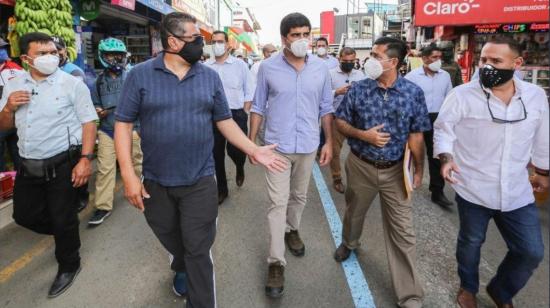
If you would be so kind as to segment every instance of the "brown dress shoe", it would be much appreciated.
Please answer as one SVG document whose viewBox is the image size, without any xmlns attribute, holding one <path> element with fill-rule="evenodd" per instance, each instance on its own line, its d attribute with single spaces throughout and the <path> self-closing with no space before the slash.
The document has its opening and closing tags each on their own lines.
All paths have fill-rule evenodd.
<svg viewBox="0 0 550 308">
<path fill-rule="evenodd" d="M 343 194 L 345 192 L 345 188 L 343 184 L 341 179 L 335 179 L 333 182 L 333 188 L 338 192 Z"/>
<path fill-rule="evenodd" d="M 334 254 L 334 259 L 338 262 L 342 262 L 348 259 L 352 251 L 348 248 L 342 243 L 337 249 Z"/>
<path fill-rule="evenodd" d="M 265 288 L 266 296 L 273 298 L 278 298 L 282 296 L 284 292 L 284 266 L 279 262 L 269 264 L 268 275 L 267 283 Z"/>
<path fill-rule="evenodd" d="M 457 303 L 460 308 L 477 308 L 477 303 L 476 296 L 462 288 L 460 288 L 458 292 L 457 299 Z"/>
<path fill-rule="evenodd" d="M 486 287 L 486 291 L 489 296 L 493 301 L 496 304 L 497 308 L 514 308 L 513 303 L 503 303 L 494 296 L 491 292 L 488 286 Z"/>
<path fill-rule="evenodd" d="M 288 247 L 290 252 L 295 256 L 304 256 L 305 252 L 305 246 L 301 239 L 297 230 L 291 230 L 290 232 L 286 233 L 285 234 L 285 241 Z"/>
</svg>

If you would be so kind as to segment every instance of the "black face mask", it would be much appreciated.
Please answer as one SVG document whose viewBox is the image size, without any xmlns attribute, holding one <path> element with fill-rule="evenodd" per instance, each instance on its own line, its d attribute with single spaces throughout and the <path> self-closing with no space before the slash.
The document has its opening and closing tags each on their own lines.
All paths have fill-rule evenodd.
<svg viewBox="0 0 550 308">
<path fill-rule="evenodd" d="M 480 81 L 483 86 L 487 88 L 492 88 L 503 84 L 507 82 L 513 78 L 514 74 L 514 69 L 498 69 L 490 65 L 486 64 L 481 68 L 479 70 L 479 75 Z"/>
<path fill-rule="evenodd" d="M 187 62 L 192 65 L 200 60 L 203 53 L 203 41 L 202 37 L 198 37 L 192 42 L 186 42 L 183 48 L 178 52 L 173 52 L 165 51 L 165 52 L 179 55 L 181 57 Z"/>
<path fill-rule="evenodd" d="M 347 73 L 351 72 L 354 67 L 355 67 L 355 63 L 351 63 L 341 62 L 340 65 L 340 67 L 342 71 Z"/>
</svg>

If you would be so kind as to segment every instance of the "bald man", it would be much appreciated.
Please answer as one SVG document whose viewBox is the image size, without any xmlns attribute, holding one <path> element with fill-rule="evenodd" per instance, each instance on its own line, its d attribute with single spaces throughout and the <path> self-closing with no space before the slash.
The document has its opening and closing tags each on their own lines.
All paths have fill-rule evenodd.
<svg viewBox="0 0 550 308">
<path fill-rule="evenodd" d="M 273 54 L 277 52 L 277 50 L 275 46 L 271 44 L 266 44 L 262 49 L 263 57 L 264 55 L 264 60 L 268 58 Z M 251 68 L 251 72 L 253 76 L 254 82 L 255 84 L 259 68 L 263 60 L 255 63 Z"/>
</svg>

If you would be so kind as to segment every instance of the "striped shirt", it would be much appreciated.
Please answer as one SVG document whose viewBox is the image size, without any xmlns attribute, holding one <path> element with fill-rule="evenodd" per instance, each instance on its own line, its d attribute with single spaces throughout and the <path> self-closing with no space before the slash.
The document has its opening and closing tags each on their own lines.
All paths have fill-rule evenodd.
<svg viewBox="0 0 550 308">
<path fill-rule="evenodd" d="M 168 187 L 193 185 L 201 178 L 215 173 L 212 151 L 214 145 L 213 126 L 215 122 L 232 118 L 220 78 L 216 72 L 200 63 L 194 64 L 182 80 L 165 67 L 163 53 L 155 58 L 135 66 L 129 73 L 122 90 L 121 99 L 115 112 L 116 120 L 122 122 L 133 122 L 139 119 L 143 156 L 143 178 Z"/>
</svg>

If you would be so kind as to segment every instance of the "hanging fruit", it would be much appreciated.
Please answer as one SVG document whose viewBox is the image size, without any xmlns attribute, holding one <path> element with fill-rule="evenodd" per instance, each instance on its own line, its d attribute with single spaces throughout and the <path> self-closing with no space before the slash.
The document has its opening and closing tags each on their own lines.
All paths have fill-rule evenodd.
<svg viewBox="0 0 550 308">
<path fill-rule="evenodd" d="M 75 45 L 75 33 L 72 26 L 73 25 L 72 6 L 70 0 L 17 0 L 15 7 L 16 22 L 15 29 L 19 37 L 30 32 L 40 32 L 61 37 L 65 42 L 67 46 L 68 55 L 72 62 L 75 60 L 77 55 Z"/>
</svg>

